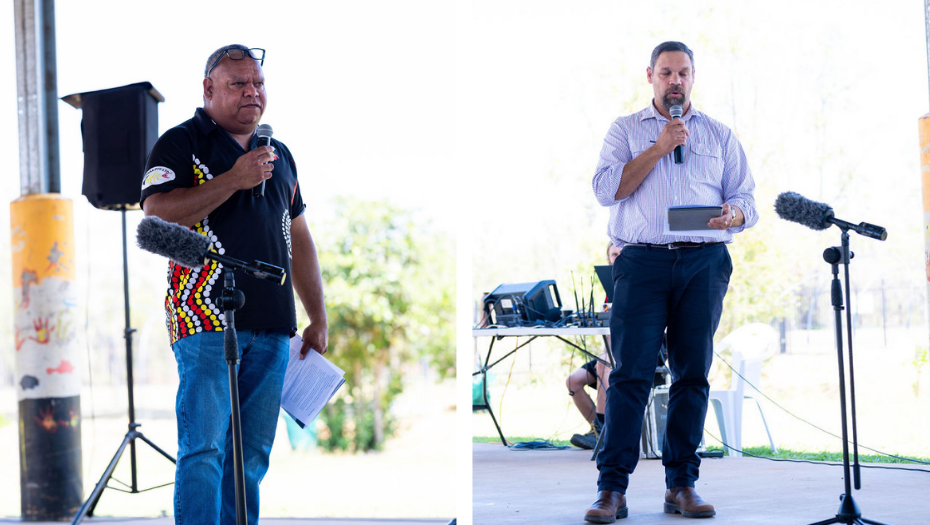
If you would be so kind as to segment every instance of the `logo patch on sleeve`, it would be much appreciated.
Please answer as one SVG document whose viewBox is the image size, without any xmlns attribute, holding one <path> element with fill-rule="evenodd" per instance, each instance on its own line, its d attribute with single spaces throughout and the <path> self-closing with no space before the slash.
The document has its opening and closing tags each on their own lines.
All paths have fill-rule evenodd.
<svg viewBox="0 0 930 525">
<path fill-rule="evenodd" d="M 156 166 L 146 172 L 143 179 L 142 190 L 144 190 L 149 187 L 171 181 L 176 178 L 175 173 L 169 168 L 161 166 Z"/>
</svg>

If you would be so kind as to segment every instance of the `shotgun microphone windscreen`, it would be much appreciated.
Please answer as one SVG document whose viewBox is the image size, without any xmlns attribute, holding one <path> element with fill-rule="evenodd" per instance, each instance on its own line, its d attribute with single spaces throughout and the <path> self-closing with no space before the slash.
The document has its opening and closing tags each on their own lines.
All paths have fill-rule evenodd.
<svg viewBox="0 0 930 525">
<path fill-rule="evenodd" d="M 775 202 L 775 211 L 780 218 L 804 225 L 815 230 L 823 230 L 829 228 L 834 215 L 833 209 L 827 204 L 812 201 L 794 192 L 784 192 L 779 195 Z"/>
<path fill-rule="evenodd" d="M 137 229 L 137 245 L 143 250 L 166 257 L 178 264 L 191 269 L 201 269 L 206 263 L 206 255 L 212 248 L 212 244 L 208 238 L 180 225 L 167 222 L 157 217 L 151 216 L 141 220 Z"/>
</svg>

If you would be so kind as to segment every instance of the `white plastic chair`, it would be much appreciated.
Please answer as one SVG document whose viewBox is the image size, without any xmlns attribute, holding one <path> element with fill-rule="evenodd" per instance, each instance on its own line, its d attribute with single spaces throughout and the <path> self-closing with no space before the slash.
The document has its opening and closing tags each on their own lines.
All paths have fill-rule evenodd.
<svg viewBox="0 0 930 525">
<path fill-rule="evenodd" d="M 759 389 L 761 381 L 761 370 L 764 359 L 778 351 L 778 334 L 769 325 L 754 323 L 739 328 L 725 337 L 717 347 L 718 354 L 729 348 L 731 352 L 731 365 L 735 372 L 731 374 L 730 388 L 726 390 L 710 390 L 709 404 L 713 406 L 722 440 L 724 444 L 737 450 L 727 449 L 729 455 L 736 457 L 743 455 L 737 451 L 742 449 L 742 423 L 743 403 L 747 398 L 756 402 L 773 453 L 778 453 L 775 445 L 761 405 L 754 396 L 755 390 L 751 387 L 746 388 L 746 381 Z"/>
</svg>

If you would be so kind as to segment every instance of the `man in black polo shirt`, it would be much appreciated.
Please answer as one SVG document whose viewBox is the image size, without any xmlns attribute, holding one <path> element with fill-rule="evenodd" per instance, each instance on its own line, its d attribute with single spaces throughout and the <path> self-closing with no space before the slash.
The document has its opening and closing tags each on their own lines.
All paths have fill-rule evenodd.
<svg viewBox="0 0 930 525">
<path fill-rule="evenodd" d="M 197 109 L 193 118 L 166 132 L 157 142 L 147 162 L 141 197 L 145 214 L 181 224 L 211 239 L 217 252 L 244 260 L 260 260 L 286 269 L 287 279 L 283 286 L 242 276 L 235 283 L 246 296 L 245 306 L 235 315 L 240 355 L 238 382 L 240 398 L 248 522 L 257 524 L 259 504 L 258 485 L 267 470 L 279 410 L 284 372 L 288 359 L 288 340 L 296 331 L 295 289 L 311 322 L 303 332 L 302 357 L 311 349 L 323 353 L 327 350 L 327 323 L 318 258 L 307 224 L 293 156 L 284 144 L 273 139 L 270 146 L 257 147 L 256 128 L 267 105 L 262 67 L 264 50 L 232 45 L 220 48 L 207 59 L 203 84 L 204 107 Z M 193 271 L 170 262 L 166 302 L 167 324 L 180 378 L 176 404 L 179 446 L 175 488 L 175 520 L 179 523 L 235 523 L 235 509 L 231 437 L 227 437 L 230 413 L 227 371 L 223 350 L 224 316 L 216 302 L 223 288 L 223 265 L 212 261 Z M 264 181 L 264 196 L 256 197 L 251 189 Z"/>
</svg>

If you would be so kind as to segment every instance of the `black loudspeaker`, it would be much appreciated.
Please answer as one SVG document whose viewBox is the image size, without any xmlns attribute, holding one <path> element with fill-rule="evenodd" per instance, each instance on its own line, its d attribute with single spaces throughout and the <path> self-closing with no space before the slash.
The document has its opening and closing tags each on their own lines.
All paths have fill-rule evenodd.
<svg viewBox="0 0 930 525">
<path fill-rule="evenodd" d="M 82 127 L 84 159 L 84 175 L 82 193 L 95 208 L 115 210 L 124 209 L 138 209 L 146 159 L 158 137 L 158 103 L 164 101 L 164 97 L 148 82 L 141 82 L 120 87 L 65 96 L 61 99 L 83 112 Z"/>
</svg>

